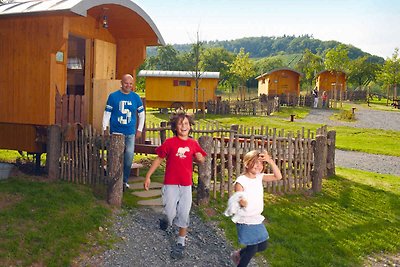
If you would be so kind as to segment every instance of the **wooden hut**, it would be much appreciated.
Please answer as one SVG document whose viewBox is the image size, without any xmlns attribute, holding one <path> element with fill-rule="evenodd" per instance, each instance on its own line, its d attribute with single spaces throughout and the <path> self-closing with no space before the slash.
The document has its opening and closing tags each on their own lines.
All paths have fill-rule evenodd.
<svg viewBox="0 0 400 267">
<path fill-rule="evenodd" d="M 34 153 L 45 152 L 46 130 L 47 126 L 58 123 L 59 102 L 55 100 L 59 94 L 63 100 L 62 107 L 62 120 L 69 122 L 89 122 L 99 129 L 107 95 L 112 91 L 117 90 L 120 86 L 120 79 L 124 73 L 134 73 L 145 58 L 147 46 L 163 45 L 164 41 L 156 26 L 147 14 L 137 5 L 129 0 L 42 0 L 17 2 L 0 5 L 0 148 L 26 151 Z"/>
<path fill-rule="evenodd" d="M 346 89 L 346 73 L 340 71 L 336 71 L 332 72 L 332 71 L 325 70 L 320 72 L 319 72 L 316 77 L 316 86 L 318 91 L 321 92 L 325 91 L 331 96 L 339 95 L 339 93 L 343 93 Z M 336 93 L 335 91 L 336 88 Z"/>
<path fill-rule="evenodd" d="M 265 94 L 269 96 L 276 96 L 284 94 L 287 95 L 292 95 L 299 96 L 300 92 L 300 77 L 303 74 L 295 70 L 288 68 L 279 68 L 263 74 L 255 78 L 258 80 L 258 95 Z"/>
<path fill-rule="evenodd" d="M 146 107 L 164 108 L 177 108 L 182 107 L 188 109 L 196 107 L 196 73 L 189 71 L 170 71 L 148 70 L 141 70 L 138 74 L 139 77 L 145 77 L 145 87 Z M 205 103 L 209 100 L 215 100 L 216 97 L 215 92 L 219 79 L 219 72 L 200 72 L 197 76 L 198 84 L 197 97 L 198 109 L 204 109 Z"/>
</svg>

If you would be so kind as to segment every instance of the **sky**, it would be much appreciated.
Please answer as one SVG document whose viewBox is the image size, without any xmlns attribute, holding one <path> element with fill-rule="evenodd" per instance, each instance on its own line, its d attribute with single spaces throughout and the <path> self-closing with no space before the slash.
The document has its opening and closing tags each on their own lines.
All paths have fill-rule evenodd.
<svg viewBox="0 0 400 267">
<path fill-rule="evenodd" d="M 274 36 L 293 35 L 298 36 L 307 34 L 323 41 L 333 40 L 352 45 L 370 54 L 385 58 L 391 58 L 396 48 L 400 48 L 400 0 L 273 0 L 137 0 L 132 0 L 148 14 L 157 27 L 167 44 L 184 44 L 196 42 L 198 32 L 200 41 L 231 40 L 245 37 Z"/>
</svg>

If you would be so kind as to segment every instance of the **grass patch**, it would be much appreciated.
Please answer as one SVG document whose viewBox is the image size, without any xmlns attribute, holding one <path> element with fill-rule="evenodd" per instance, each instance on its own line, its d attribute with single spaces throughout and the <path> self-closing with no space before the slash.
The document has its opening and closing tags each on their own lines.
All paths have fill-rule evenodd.
<svg viewBox="0 0 400 267">
<path fill-rule="evenodd" d="M 349 122 L 354 122 L 355 120 L 355 116 L 353 112 L 349 110 L 343 110 L 339 112 L 333 114 L 333 118 L 336 120 L 344 121 Z"/>
<path fill-rule="evenodd" d="M 271 266 L 360 266 L 367 255 L 384 252 L 389 253 L 397 253 L 400 249 L 400 241 L 398 237 L 400 233 L 400 196 L 399 177 L 341 168 L 337 168 L 337 175 L 323 181 L 323 192 L 314 196 L 303 194 L 286 195 L 282 196 L 265 194 L 265 202 L 264 215 L 268 221 L 267 226 L 270 236 L 270 246 L 262 254 Z M 218 220 L 221 227 L 225 229 L 227 238 L 237 247 L 235 224 L 219 215 L 211 218 Z M 227 202 L 216 200 L 218 213 L 222 213 Z"/>
<path fill-rule="evenodd" d="M 27 177 L 11 178 L 0 182 L 0 195 L 5 196 L 3 200 L 12 199 L 12 204 L 7 206 L 0 205 L 0 266 L 70 266 L 72 260 L 90 247 L 85 246 L 88 242 L 106 245 L 107 241 L 102 233 L 98 232 L 98 226 L 107 226 L 107 219 L 110 214 L 110 209 L 95 198 L 89 187 L 59 182 L 45 182 Z"/>
</svg>

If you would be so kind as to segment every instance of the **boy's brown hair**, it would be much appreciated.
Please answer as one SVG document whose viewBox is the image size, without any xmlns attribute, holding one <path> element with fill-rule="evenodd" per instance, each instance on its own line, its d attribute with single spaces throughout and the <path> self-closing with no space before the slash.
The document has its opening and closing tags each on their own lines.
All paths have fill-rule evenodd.
<svg viewBox="0 0 400 267">
<path fill-rule="evenodd" d="M 178 123 L 182 121 L 186 118 L 187 118 L 191 127 L 189 133 L 192 133 L 192 126 L 195 124 L 192 116 L 189 115 L 184 112 L 174 113 L 170 118 L 170 122 L 169 123 L 171 127 L 171 129 L 174 135 L 177 136 L 177 127 Z"/>
</svg>

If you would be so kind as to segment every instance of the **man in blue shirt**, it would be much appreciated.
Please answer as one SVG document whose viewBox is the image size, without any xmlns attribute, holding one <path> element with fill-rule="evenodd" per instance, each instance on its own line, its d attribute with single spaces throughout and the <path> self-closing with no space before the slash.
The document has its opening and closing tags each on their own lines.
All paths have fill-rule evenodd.
<svg viewBox="0 0 400 267">
<path fill-rule="evenodd" d="M 122 76 L 121 84 L 121 88 L 118 90 L 110 94 L 107 101 L 103 117 L 103 130 L 106 130 L 109 125 L 110 129 L 110 134 L 115 133 L 124 134 L 125 138 L 124 164 L 123 177 L 124 188 L 129 188 L 128 180 L 134 155 L 135 137 L 140 139 L 145 121 L 145 114 L 143 105 L 139 95 L 132 91 L 133 87 L 133 77 L 129 73 Z M 136 127 L 136 114 L 138 114 L 138 118 L 137 129 Z"/>
</svg>

